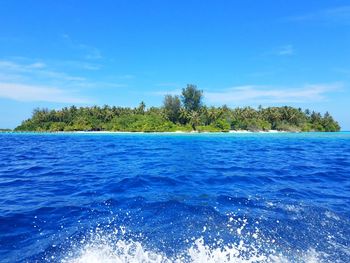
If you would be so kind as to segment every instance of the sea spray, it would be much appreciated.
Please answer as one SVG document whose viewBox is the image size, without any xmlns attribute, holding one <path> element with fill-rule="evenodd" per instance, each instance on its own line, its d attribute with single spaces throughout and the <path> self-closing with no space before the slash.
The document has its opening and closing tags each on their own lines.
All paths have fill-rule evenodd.
<svg viewBox="0 0 350 263">
<path fill-rule="evenodd" d="M 282 251 L 274 250 L 278 248 L 271 248 L 263 252 L 261 248 L 245 242 L 241 240 L 238 244 L 227 244 L 223 245 L 213 244 L 206 244 L 204 238 L 200 237 L 196 239 L 191 238 L 192 242 L 190 243 L 188 248 L 181 251 L 176 255 L 168 256 L 159 251 L 148 248 L 142 242 L 131 239 L 116 239 L 114 235 L 105 233 L 99 229 L 87 239 L 85 239 L 81 242 L 81 246 L 75 244 L 66 254 L 61 261 L 61 263 L 183 263 L 253 263 L 264 262 L 279 263 L 300 262 L 311 263 L 322 262 L 317 252 L 313 249 L 300 253 L 293 253 L 285 256 Z M 117 228 L 114 233 L 119 233 Z M 266 242 L 263 239 L 258 242 Z"/>
</svg>

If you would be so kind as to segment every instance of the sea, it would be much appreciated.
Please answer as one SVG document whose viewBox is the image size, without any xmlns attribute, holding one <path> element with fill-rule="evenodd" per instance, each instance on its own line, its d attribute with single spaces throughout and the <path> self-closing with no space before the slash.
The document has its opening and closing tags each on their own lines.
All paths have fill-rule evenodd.
<svg viewBox="0 0 350 263">
<path fill-rule="evenodd" d="M 120 263 L 125 262 L 139 263 L 158 262 L 217 262 L 350 262 L 350 132 L 332 133 L 229 133 L 191 134 L 149 133 L 0 133 L 0 262 Z"/>
</svg>

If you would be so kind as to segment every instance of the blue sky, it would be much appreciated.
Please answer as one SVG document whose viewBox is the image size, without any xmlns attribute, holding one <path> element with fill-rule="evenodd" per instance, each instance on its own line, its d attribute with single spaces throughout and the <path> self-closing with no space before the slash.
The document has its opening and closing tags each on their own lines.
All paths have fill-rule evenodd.
<svg viewBox="0 0 350 263">
<path fill-rule="evenodd" d="M 149 106 L 160 106 L 165 93 L 176 94 L 188 83 L 195 84 L 204 91 L 205 101 L 207 105 L 252 106 L 290 105 L 324 112 L 328 110 L 340 123 L 344 130 L 350 130 L 350 2 L 334 0 L 284 1 L 270 0 L 252 1 L 248 0 L 232 1 L 166 1 L 71 1 L 35 0 L 29 1 L 1 0 L 0 7 L 0 126 L 13 128 L 26 118 L 30 117 L 33 107 L 44 107 L 57 109 L 74 104 L 78 106 L 110 104 L 108 105 L 137 106 L 142 99 Z"/>
</svg>

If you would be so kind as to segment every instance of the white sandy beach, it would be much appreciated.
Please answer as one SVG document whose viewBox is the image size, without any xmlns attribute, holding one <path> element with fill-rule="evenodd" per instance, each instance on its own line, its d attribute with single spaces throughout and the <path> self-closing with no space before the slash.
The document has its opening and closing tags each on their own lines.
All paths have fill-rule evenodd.
<svg viewBox="0 0 350 263">
<path fill-rule="evenodd" d="M 192 131 L 188 132 L 184 131 L 164 132 L 143 132 L 137 131 L 139 132 L 123 131 L 81 131 L 57 132 L 60 133 L 71 133 L 90 134 L 136 134 L 141 133 L 139 134 L 148 133 L 167 134 L 183 134 L 212 133 L 235 133 L 239 134 L 252 133 L 285 133 L 286 131 L 271 130 L 265 131 L 258 131 L 240 130 L 231 130 L 227 132 L 214 132 L 202 131 L 204 132 Z"/>
</svg>

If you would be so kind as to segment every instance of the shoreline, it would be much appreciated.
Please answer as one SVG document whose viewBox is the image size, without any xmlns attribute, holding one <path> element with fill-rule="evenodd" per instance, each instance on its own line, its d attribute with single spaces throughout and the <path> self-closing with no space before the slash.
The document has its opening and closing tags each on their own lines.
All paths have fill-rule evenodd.
<svg viewBox="0 0 350 263">
<path fill-rule="evenodd" d="M 347 131 L 331 132 L 326 132 L 310 131 L 306 132 L 298 131 L 280 131 L 276 130 L 260 131 L 238 130 L 231 130 L 226 132 L 219 131 L 215 132 L 204 131 L 200 132 L 196 131 L 173 131 L 159 132 L 129 131 L 12 131 L 0 132 L 0 134 L 10 133 L 25 134 L 23 133 L 50 134 L 106 134 L 189 134 L 187 135 L 194 134 L 283 134 L 292 133 L 290 134 L 303 133 L 307 134 L 310 133 L 342 133 Z"/>
<path fill-rule="evenodd" d="M 241 134 L 262 133 L 285 133 L 288 131 L 279 131 L 275 130 L 265 131 L 257 131 L 241 130 L 235 131 L 237 130 L 231 130 L 227 132 L 218 131 L 216 132 L 203 131 L 199 132 L 200 131 L 176 131 L 156 132 L 149 132 L 139 131 L 135 132 L 129 131 L 85 131 L 59 132 L 56 133 L 66 133 L 87 134 L 139 134 L 137 133 L 144 134 L 233 134 Z"/>
</svg>

